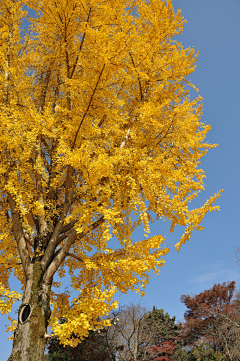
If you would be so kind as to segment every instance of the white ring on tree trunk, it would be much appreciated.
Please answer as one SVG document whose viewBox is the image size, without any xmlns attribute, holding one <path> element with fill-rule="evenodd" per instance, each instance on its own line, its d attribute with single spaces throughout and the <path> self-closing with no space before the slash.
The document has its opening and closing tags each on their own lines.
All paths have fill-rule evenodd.
<svg viewBox="0 0 240 361">
<path fill-rule="evenodd" d="M 29 304 L 25 304 L 21 309 L 21 310 L 19 314 L 19 322 L 22 324 L 24 324 L 29 318 L 32 312 L 32 308 Z M 23 315 L 23 314 L 25 310 L 25 314 Z M 23 317 L 24 316 L 24 320 L 22 319 Z M 26 315 L 27 313 L 27 317 Z"/>
</svg>

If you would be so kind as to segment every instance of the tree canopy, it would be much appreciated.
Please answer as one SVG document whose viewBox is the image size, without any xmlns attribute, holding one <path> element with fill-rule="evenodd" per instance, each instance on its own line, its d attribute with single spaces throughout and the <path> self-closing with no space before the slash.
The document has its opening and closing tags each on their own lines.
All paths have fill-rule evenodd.
<svg viewBox="0 0 240 361">
<path fill-rule="evenodd" d="M 220 284 L 216 284 L 210 289 L 193 296 L 185 295 L 181 295 L 181 300 L 187 308 L 184 314 L 185 321 L 181 327 L 180 337 L 186 346 L 194 347 L 194 354 L 200 353 L 206 351 L 206 356 L 212 354 L 213 357 L 221 355 L 224 360 L 238 360 L 240 356 L 239 349 L 240 324 L 239 311 L 239 292 L 235 293 L 235 281 Z"/>
<path fill-rule="evenodd" d="M 159 219 L 171 221 L 170 232 L 178 225 L 183 226 L 183 236 L 175 245 L 177 252 L 195 230 L 202 230 L 201 221 L 207 212 L 218 209 L 214 204 L 220 193 L 213 195 L 201 208 L 193 208 L 190 203 L 204 188 L 204 171 L 199 167 L 201 157 L 212 147 L 205 139 L 210 127 L 201 121 L 202 111 L 202 97 L 190 100 L 189 87 L 196 88 L 186 77 L 195 70 L 197 58 L 194 48 L 185 49 L 174 37 L 182 32 L 185 21 L 179 9 L 175 14 L 171 1 L 145 0 L 0 0 L 0 109 L 1 154 L 0 159 L 0 236 L 1 312 L 8 312 L 16 298 L 22 296 L 11 292 L 8 279 L 12 271 L 22 285 L 23 305 L 31 303 L 31 319 L 41 320 L 47 326 L 51 310 L 50 326 L 64 343 L 74 345 L 92 329 L 103 326 L 96 321 L 103 314 L 110 312 L 118 303 L 112 303 L 115 292 L 133 290 L 141 293 L 148 282 L 150 269 L 158 274 L 169 248 L 162 246 L 166 236 L 159 234 L 149 237 L 151 223 Z M 69 293 L 58 293 L 58 284 L 53 280 L 56 274 L 63 278 L 66 272 L 71 276 L 71 288 L 80 294 L 72 300 Z M 19 341 L 25 326 L 37 337 L 30 323 L 19 325 L 14 339 Z M 130 235 L 139 226 L 143 226 L 144 238 L 134 242 Z M 118 247 L 110 245 L 113 235 L 118 240 Z M 31 26 L 24 31 L 23 24 L 27 19 Z M 58 322 L 62 316 L 67 321 L 63 325 Z M 42 301 L 37 301 L 36 294 L 41 294 Z M 79 338 L 70 338 L 73 331 Z M 34 16 L 27 15 L 29 10 L 34 12 Z M 132 221 L 131 214 L 137 217 Z"/>
</svg>

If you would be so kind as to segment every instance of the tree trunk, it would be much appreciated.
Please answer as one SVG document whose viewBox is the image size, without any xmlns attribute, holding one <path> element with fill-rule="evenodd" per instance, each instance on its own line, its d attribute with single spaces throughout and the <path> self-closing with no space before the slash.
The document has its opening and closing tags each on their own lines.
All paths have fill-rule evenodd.
<svg viewBox="0 0 240 361">
<path fill-rule="evenodd" d="M 18 323 L 17 328 L 14 334 L 13 349 L 8 361 L 43 361 L 46 342 L 46 338 L 45 335 L 47 331 L 48 322 L 50 317 L 50 295 L 51 285 L 44 283 L 42 267 L 40 262 L 36 262 L 31 265 L 32 269 L 31 275 L 27 280 L 23 300 L 19 310 Z"/>
</svg>

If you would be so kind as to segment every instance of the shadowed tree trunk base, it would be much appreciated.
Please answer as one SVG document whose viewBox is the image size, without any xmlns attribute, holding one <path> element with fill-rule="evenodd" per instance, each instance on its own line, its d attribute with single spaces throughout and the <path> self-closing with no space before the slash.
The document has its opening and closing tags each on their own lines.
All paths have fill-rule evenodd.
<svg viewBox="0 0 240 361">
<path fill-rule="evenodd" d="M 50 316 L 50 295 L 51 285 L 47 284 L 43 282 L 43 273 L 40 262 L 32 263 L 32 270 L 31 275 L 27 281 L 22 304 L 19 310 L 19 315 L 17 328 L 14 334 L 14 338 L 12 352 L 8 360 L 9 361 L 42 361 L 44 356 L 44 352 L 47 340 L 45 336 Z"/>
</svg>

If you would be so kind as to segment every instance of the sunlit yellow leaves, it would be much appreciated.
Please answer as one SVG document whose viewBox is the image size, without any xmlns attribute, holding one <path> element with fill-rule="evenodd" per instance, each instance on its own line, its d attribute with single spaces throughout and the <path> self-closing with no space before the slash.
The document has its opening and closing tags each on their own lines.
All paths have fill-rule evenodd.
<svg viewBox="0 0 240 361">
<path fill-rule="evenodd" d="M 111 301 L 117 290 L 124 293 L 130 290 L 143 294 L 149 279 L 149 270 L 159 274 L 169 248 L 163 246 L 166 236 L 152 235 L 150 224 L 156 219 L 171 221 L 169 232 L 173 232 L 177 225 L 183 228 L 182 238 L 175 246 L 177 250 L 189 239 L 193 231 L 202 229 L 201 222 L 208 211 L 219 210 L 213 204 L 218 197 L 218 192 L 200 208 L 194 208 L 194 200 L 204 188 L 204 172 L 201 168 L 201 158 L 208 150 L 217 146 L 204 141 L 211 127 L 201 122 L 202 110 L 202 98 L 190 99 L 189 88 L 197 89 L 186 77 L 194 71 L 198 55 L 193 48 L 184 49 L 181 42 L 171 39 L 181 33 L 185 22 L 180 11 L 174 12 L 171 1 L 155 0 L 146 1 L 110 0 L 102 1 L 44 0 L 8 1 L 12 8 L 11 17 L 1 1 L 0 52 L 0 134 L 1 138 L 0 175 L 0 247 L 1 278 L 3 287 L 2 312 L 8 312 L 18 294 L 8 292 L 8 278 L 12 269 L 24 287 L 25 279 L 8 199 L 10 194 L 14 199 L 27 249 L 32 263 L 34 253 L 38 252 L 38 257 L 43 257 L 59 219 L 64 227 L 71 223 L 77 234 L 74 240 L 69 241 L 70 228 L 59 235 L 51 258 L 54 262 L 64 248 L 64 258 L 56 271 L 61 279 L 69 272 L 72 289 L 79 295 L 72 301 L 69 292 L 57 294 L 52 291 L 51 299 L 53 311 L 51 325 L 62 342 L 73 345 L 79 341 L 71 338 L 72 331 L 81 338 L 87 335 L 89 329 L 102 327 L 97 318 L 108 313 L 117 305 Z M 20 38 L 21 20 L 25 15 L 24 4 L 36 12 L 36 17 L 31 18 L 31 30 Z M 132 234 L 140 225 L 143 230 L 143 239 L 132 241 Z M 49 236 L 42 250 L 34 244 L 47 234 Z M 62 325 L 57 322 L 63 317 L 68 321 Z M 39 238 L 40 227 L 46 228 Z M 61 288 L 53 279 L 53 287 Z M 105 220 L 94 227 L 100 218 Z M 116 242 L 112 245 L 113 235 Z"/>
<path fill-rule="evenodd" d="M 12 331 L 10 332 L 13 332 L 15 331 L 17 326 L 18 322 L 17 320 L 12 318 L 9 316 L 8 315 L 8 320 L 11 321 L 11 325 L 9 326 L 5 325 L 6 328 L 7 326 L 6 332 Z M 9 337 L 8 336 L 8 340 L 13 340 L 14 336 L 14 333 Z"/>
<path fill-rule="evenodd" d="M 180 249 L 183 244 L 184 244 L 189 240 L 191 235 L 194 230 L 202 230 L 205 228 L 201 226 L 200 227 L 200 223 L 208 211 L 210 212 L 220 210 L 220 206 L 213 206 L 216 200 L 220 197 L 220 193 L 224 191 L 222 190 L 213 195 L 206 202 L 200 209 L 194 209 L 188 212 L 187 223 L 188 224 L 182 237 L 181 238 L 180 242 L 178 242 L 175 246 L 178 253 Z"/>
<path fill-rule="evenodd" d="M 95 329 L 95 330 L 100 329 L 104 326 L 110 325 L 109 320 L 98 320 L 99 315 L 107 314 L 112 310 L 118 307 L 118 301 L 111 302 L 111 300 L 116 291 L 115 287 L 110 290 L 106 291 L 95 285 L 92 285 L 92 289 L 86 289 L 82 291 L 77 299 L 73 299 L 74 308 L 69 307 L 68 298 L 61 298 L 61 303 L 59 306 L 59 298 L 57 294 L 55 299 L 52 303 L 53 309 L 52 313 L 51 326 L 54 332 L 54 334 L 58 336 L 61 342 L 75 347 L 80 341 L 82 338 L 87 336 L 88 330 Z M 61 317 L 65 318 L 67 322 L 59 325 L 59 318 Z M 72 338 L 73 331 L 80 339 Z"/>
<path fill-rule="evenodd" d="M 10 288 L 8 288 L 4 287 L 2 283 L 0 283 L 0 311 L 2 314 L 6 314 L 10 312 L 12 308 L 12 306 L 15 302 L 20 300 L 22 297 L 23 296 L 19 293 L 15 291 L 11 291 Z"/>
</svg>

